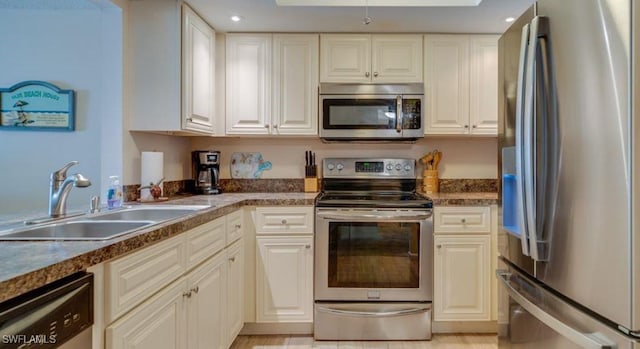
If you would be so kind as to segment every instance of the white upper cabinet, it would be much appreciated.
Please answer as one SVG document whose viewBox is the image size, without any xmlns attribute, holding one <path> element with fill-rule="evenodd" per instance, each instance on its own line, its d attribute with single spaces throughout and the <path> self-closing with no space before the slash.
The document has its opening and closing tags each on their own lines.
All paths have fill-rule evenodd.
<svg viewBox="0 0 640 349">
<path fill-rule="evenodd" d="M 425 97 L 426 113 L 425 133 L 436 135 L 497 135 L 497 35 L 425 35 L 424 55 L 425 59 Z"/>
<path fill-rule="evenodd" d="M 215 64 L 215 33 L 189 6 L 183 5 L 182 18 L 182 123 L 183 129 L 214 133 L 214 100 L 215 92 L 214 88 Z"/>
<path fill-rule="evenodd" d="M 227 34 L 226 41 L 226 134 L 269 134 L 271 98 L 270 92 L 271 84 L 271 51 L 272 47 L 271 34 Z"/>
<path fill-rule="evenodd" d="M 320 54 L 320 82 L 385 83 L 393 83 L 422 82 L 423 75 L 422 70 L 423 61 L 422 56 L 422 35 L 391 34 L 327 34 L 321 35 Z"/>
<path fill-rule="evenodd" d="M 273 63 L 272 134 L 287 135 L 316 135 L 318 131 L 318 53 L 319 38 L 316 34 L 273 34 Z"/>
<path fill-rule="evenodd" d="M 226 133 L 233 135 L 243 134 L 254 135 L 317 135 L 318 45 L 318 34 L 234 34 L 226 36 L 226 72 L 227 76 L 226 97 Z"/>
<path fill-rule="evenodd" d="M 182 134 L 200 134 L 210 135 L 221 131 L 214 126 L 218 122 L 214 119 L 215 83 L 215 32 L 194 12 L 186 5 L 174 0 L 138 0 L 130 4 L 129 19 L 129 36 L 131 51 L 131 77 L 130 130 Z"/>
<path fill-rule="evenodd" d="M 498 36 L 492 35 L 470 36 L 470 39 L 470 100 L 470 114 L 471 134 L 476 134 L 497 135 L 498 93 Z"/>
</svg>

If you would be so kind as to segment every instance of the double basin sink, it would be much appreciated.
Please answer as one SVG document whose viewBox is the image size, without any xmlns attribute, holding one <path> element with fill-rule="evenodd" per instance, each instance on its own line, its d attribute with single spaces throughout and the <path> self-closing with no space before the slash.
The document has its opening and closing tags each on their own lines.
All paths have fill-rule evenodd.
<svg viewBox="0 0 640 349">
<path fill-rule="evenodd" d="M 0 240 L 106 240 L 184 216 L 212 206 L 187 205 L 143 206 L 132 206 L 110 211 L 82 216 L 43 224 L 0 231 Z"/>
</svg>

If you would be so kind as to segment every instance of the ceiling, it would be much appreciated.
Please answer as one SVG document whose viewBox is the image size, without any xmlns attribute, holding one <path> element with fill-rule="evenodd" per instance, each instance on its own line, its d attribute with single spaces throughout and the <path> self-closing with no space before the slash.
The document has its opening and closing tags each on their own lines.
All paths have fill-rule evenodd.
<svg viewBox="0 0 640 349">
<path fill-rule="evenodd" d="M 443 33 L 502 33 L 510 26 L 504 19 L 508 17 L 517 17 L 533 4 L 534 0 L 483 0 L 478 6 L 460 7 L 369 7 L 368 13 L 372 20 L 370 24 L 364 26 L 365 7 L 277 6 L 275 0 L 186 0 L 216 31 L 227 32 L 392 32 Z M 233 22 L 230 18 L 233 14 L 244 17 L 240 22 Z"/>
</svg>

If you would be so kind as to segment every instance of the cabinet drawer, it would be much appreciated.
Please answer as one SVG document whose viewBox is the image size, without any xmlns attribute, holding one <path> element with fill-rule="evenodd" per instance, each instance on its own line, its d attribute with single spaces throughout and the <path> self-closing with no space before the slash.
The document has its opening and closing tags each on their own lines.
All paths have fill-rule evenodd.
<svg viewBox="0 0 640 349">
<path fill-rule="evenodd" d="M 105 263 L 106 306 L 105 307 L 107 324 L 119 317 L 183 274 L 186 270 L 185 245 L 185 236 L 181 235 L 116 260 Z"/>
<path fill-rule="evenodd" d="M 260 207 L 256 208 L 256 234 L 313 234 L 314 211 L 312 206 L 284 206 L 280 207 Z"/>
<path fill-rule="evenodd" d="M 195 228 L 187 232 L 187 268 L 189 269 L 197 265 L 218 252 L 223 250 L 225 246 L 225 237 L 226 233 L 225 222 L 225 217 L 221 217 Z"/>
<path fill-rule="evenodd" d="M 491 229 L 490 216 L 490 206 L 483 206 L 481 207 L 436 207 L 434 210 L 434 232 L 437 233 L 490 233 Z"/>
<path fill-rule="evenodd" d="M 237 240 L 243 236 L 243 232 L 242 225 L 243 218 L 242 209 L 234 212 L 227 215 L 226 218 L 226 246 L 230 245 Z"/>
</svg>

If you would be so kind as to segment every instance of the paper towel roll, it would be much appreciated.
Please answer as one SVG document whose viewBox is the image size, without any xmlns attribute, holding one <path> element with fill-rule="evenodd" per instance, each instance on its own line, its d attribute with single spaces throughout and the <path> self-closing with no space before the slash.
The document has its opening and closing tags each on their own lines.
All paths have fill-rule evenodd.
<svg viewBox="0 0 640 349">
<path fill-rule="evenodd" d="M 164 178 L 163 171 L 163 152 L 150 152 L 146 151 L 141 153 L 141 181 L 140 179 L 141 186 L 147 186 L 151 183 L 155 184 L 159 181 Z M 141 201 L 147 201 L 154 200 L 148 189 L 141 189 Z M 161 183 L 160 185 L 161 189 L 163 186 Z"/>
</svg>

